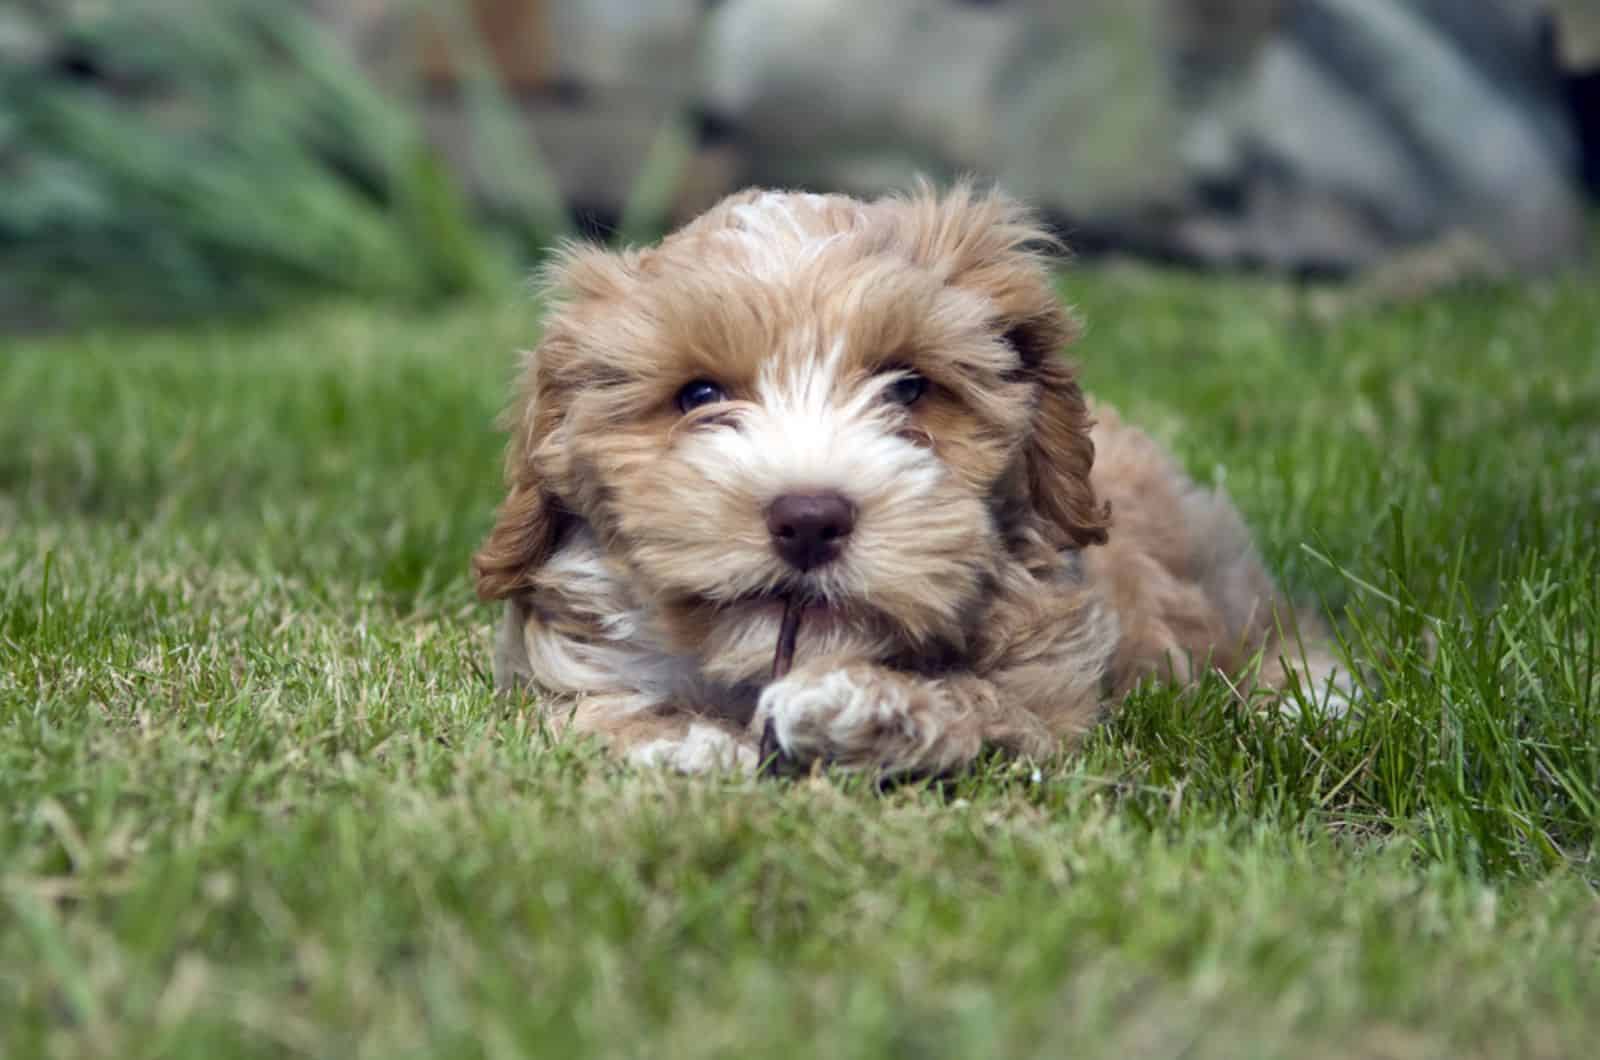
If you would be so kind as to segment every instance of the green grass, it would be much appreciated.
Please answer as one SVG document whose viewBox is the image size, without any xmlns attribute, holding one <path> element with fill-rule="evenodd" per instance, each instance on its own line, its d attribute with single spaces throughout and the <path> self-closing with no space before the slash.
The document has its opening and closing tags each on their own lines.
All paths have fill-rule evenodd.
<svg viewBox="0 0 1600 1060">
<path fill-rule="evenodd" d="M 1113 269 L 1068 278 L 1091 327 L 1079 351 L 1092 390 L 1159 434 L 1203 480 L 1225 479 L 1293 593 L 1323 606 L 1371 673 L 1369 709 L 1349 720 L 1247 714 L 1220 682 L 1187 694 L 1141 693 L 1078 754 L 1034 767 L 994 762 L 948 790 L 876 791 L 842 778 L 783 784 L 633 774 L 578 746 L 548 746 L 528 704 L 496 701 L 485 677 L 491 614 L 472 600 L 465 564 L 496 502 L 499 440 L 492 427 L 514 350 L 536 334 L 536 314 L 511 300 L 426 316 L 333 305 L 264 327 L 12 340 L 0 346 L 0 1056 L 819 1055 L 1563 1056 L 1587 1053 L 1600 1020 L 1600 305 L 1595 274 L 1316 322 L 1295 293 L 1272 285 Z"/>
</svg>

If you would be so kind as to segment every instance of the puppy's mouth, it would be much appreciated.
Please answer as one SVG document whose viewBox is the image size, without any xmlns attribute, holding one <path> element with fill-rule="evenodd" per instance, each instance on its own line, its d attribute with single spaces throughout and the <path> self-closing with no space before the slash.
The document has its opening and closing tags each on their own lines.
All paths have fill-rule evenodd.
<svg viewBox="0 0 1600 1060">
<path fill-rule="evenodd" d="M 801 627 L 806 626 L 815 633 L 819 627 L 829 627 L 848 619 L 845 608 L 803 591 L 789 591 L 751 601 L 764 610 L 770 610 L 778 614 L 779 629 L 771 672 L 772 679 L 776 680 L 785 676 L 791 668 Z"/>
<path fill-rule="evenodd" d="M 847 612 L 845 608 L 801 587 L 786 587 L 776 590 L 743 596 L 722 608 L 737 607 L 753 618 L 760 616 L 776 621 L 779 629 L 770 676 L 775 680 L 786 675 L 792 666 L 801 628 L 806 627 L 814 633 L 846 620 Z"/>
<path fill-rule="evenodd" d="M 773 677 L 779 677 L 786 673 L 792 660 L 795 645 L 802 625 L 814 630 L 822 626 L 830 626 L 846 619 L 848 612 L 843 606 L 802 590 L 791 590 L 742 597 L 735 605 L 751 609 L 754 613 L 777 620 L 780 632 L 774 662 Z"/>
<path fill-rule="evenodd" d="M 780 585 L 773 588 L 716 601 L 703 597 L 688 598 L 677 605 L 699 615 L 701 623 L 713 619 L 724 630 L 757 628 L 776 632 L 769 672 L 771 679 L 781 678 L 789 671 L 797 654 L 803 654 L 804 646 L 830 643 L 853 630 L 864 633 L 880 624 L 870 610 L 857 601 L 831 599 L 803 585 Z"/>
</svg>

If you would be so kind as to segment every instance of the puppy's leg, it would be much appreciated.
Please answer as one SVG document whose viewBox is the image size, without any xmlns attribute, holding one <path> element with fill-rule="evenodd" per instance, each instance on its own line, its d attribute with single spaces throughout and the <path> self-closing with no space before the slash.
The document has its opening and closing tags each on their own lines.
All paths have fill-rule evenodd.
<svg viewBox="0 0 1600 1060">
<path fill-rule="evenodd" d="M 1118 696 L 1148 677 L 1189 683 L 1207 666 L 1237 679 L 1253 679 L 1251 688 L 1279 697 L 1291 683 L 1340 713 L 1354 696 L 1349 673 L 1336 662 L 1323 623 L 1295 612 L 1274 583 L 1236 506 L 1222 489 L 1195 484 L 1149 436 L 1122 423 L 1114 411 L 1100 405 L 1094 434 L 1097 450 L 1094 478 L 1099 495 L 1110 501 L 1116 519 L 1107 545 L 1085 553 L 1086 568 L 1117 611 L 1122 633 L 1112 665 L 1112 686 Z M 1259 672 L 1249 666 L 1259 652 Z"/>
<path fill-rule="evenodd" d="M 985 635 L 973 653 L 971 670 L 932 676 L 905 673 L 866 661 L 826 657 L 806 662 L 762 691 L 751 726 L 756 734 L 770 732 L 782 753 L 802 763 L 820 759 L 851 768 L 876 770 L 887 775 L 934 775 L 960 770 L 987 747 L 1041 759 L 1075 742 L 1096 722 L 1103 705 L 1107 663 L 1118 636 L 1115 617 L 1096 592 L 1057 581 L 1039 582 L 1020 570 L 1012 570 L 1000 597 L 985 616 Z"/>
<path fill-rule="evenodd" d="M 1317 616 L 1296 610 L 1281 593 L 1268 571 L 1237 508 L 1222 490 L 1203 490 L 1191 484 L 1181 497 L 1182 519 L 1191 557 L 1185 566 L 1218 638 L 1209 650 L 1211 661 L 1232 675 L 1253 678 L 1255 688 L 1271 697 L 1285 710 L 1298 710 L 1301 702 L 1315 701 L 1327 713 L 1343 714 L 1356 699 L 1356 687 L 1348 668 L 1336 659 L 1331 633 Z M 1260 669 L 1248 672 L 1247 665 L 1259 651 Z M 1289 695 L 1290 688 L 1299 688 L 1299 699 Z"/>
<path fill-rule="evenodd" d="M 1049 731 L 1037 717 L 1021 709 L 1007 708 L 993 683 L 973 676 L 927 678 L 898 672 L 873 663 L 818 660 L 798 668 L 763 691 L 751 726 L 755 733 L 769 733 L 784 755 L 800 763 L 823 760 L 845 768 L 875 771 L 885 776 L 938 775 L 956 771 L 970 763 L 986 745 L 1021 754 L 1046 755 L 1056 744 Z"/>
<path fill-rule="evenodd" d="M 495 685 L 502 691 L 540 694 L 529 649 L 533 645 L 545 677 L 539 710 L 552 732 L 599 736 L 616 756 L 638 765 L 664 767 L 687 773 L 724 772 L 752 772 L 757 764 L 757 745 L 742 729 L 724 718 L 704 715 L 645 694 L 616 688 L 632 657 L 594 646 L 595 637 L 570 637 L 561 628 L 534 615 L 524 602 L 513 600 L 507 606 L 494 648 Z M 594 688 L 612 688 L 608 691 L 583 691 Z M 554 614 L 559 597 L 550 606 Z"/>
<path fill-rule="evenodd" d="M 1303 704 L 1312 704 L 1325 716 L 1342 716 L 1351 710 L 1361 698 L 1361 691 L 1353 672 L 1334 655 L 1331 647 L 1332 639 L 1317 620 L 1300 618 L 1298 631 L 1285 630 L 1283 637 L 1273 634 L 1264 650 L 1259 677 L 1259 684 L 1271 694 L 1280 710 L 1287 714 L 1298 715 Z"/>
<path fill-rule="evenodd" d="M 583 696 L 547 712 L 553 732 L 598 736 L 615 756 L 635 765 L 670 769 L 684 773 L 752 773 L 759 762 L 756 742 L 736 725 L 724 719 L 642 702 L 640 696 L 624 693 Z"/>
</svg>

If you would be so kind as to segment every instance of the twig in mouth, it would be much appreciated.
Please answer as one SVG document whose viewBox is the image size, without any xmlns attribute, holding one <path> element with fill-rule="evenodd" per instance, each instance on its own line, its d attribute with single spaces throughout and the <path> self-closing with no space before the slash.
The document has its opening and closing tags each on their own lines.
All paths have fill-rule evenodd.
<svg viewBox="0 0 1600 1060">
<path fill-rule="evenodd" d="M 786 596 L 772 668 L 772 680 L 778 680 L 785 676 L 792 666 L 802 611 L 805 605 L 799 593 Z M 794 765 L 783 752 L 777 738 L 772 718 L 768 718 L 765 723 L 759 745 L 760 773 L 771 777 L 792 773 Z"/>
<path fill-rule="evenodd" d="M 785 598 L 785 606 L 778 637 L 772 671 L 772 679 L 776 680 L 785 676 L 792 666 L 802 611 L 804 604 L 799 595 L 795 594 Z"/>
</svg>

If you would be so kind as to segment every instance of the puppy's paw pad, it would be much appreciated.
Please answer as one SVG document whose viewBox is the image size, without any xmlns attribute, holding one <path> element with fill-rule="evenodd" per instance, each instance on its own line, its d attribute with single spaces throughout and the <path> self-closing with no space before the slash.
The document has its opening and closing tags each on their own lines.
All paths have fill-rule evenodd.
<svg viewBox="0 0 1600 1060">
<path fill-rule="evenodd" d="M 682 773 L 753 772 L 758 763 L 756 750 L 748 743 L 712 725 L 692 724 L 683 736 L 653 740 L 634 747 L 627 754 L 628 761 L 634 765 L 675 770 Z"/>
</svg>

